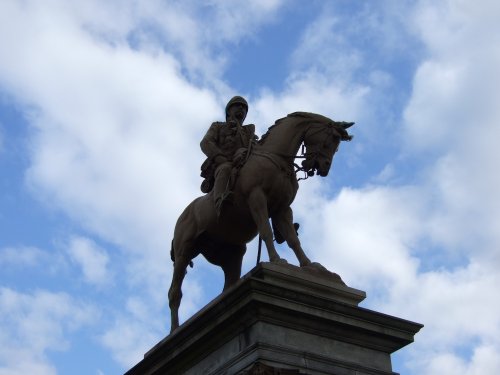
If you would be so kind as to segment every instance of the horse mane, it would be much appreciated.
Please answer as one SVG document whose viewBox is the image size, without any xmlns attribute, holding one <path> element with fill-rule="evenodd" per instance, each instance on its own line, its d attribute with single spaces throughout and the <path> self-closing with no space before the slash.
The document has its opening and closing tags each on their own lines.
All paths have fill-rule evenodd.
<svg viewBox="0 0 500 375">
<path fill-rule="evenodd" d="M 276 126 L 277 127 L 279 122 L 285 118 L 280 118 L 282 119 L 277 120 L 274 125 L 270 126 L 265 134 L 262 135 L 258 142 L 259 145 L 262 145 L 265 141 L 266 139 L 273 130 Z"/>
<path fill-rule="evenodd" d="M 305 120 L 313 120 L 317 122 L 333 122 L 332 120 L 324 116 L 317 114 L 309 112 L 303 112 L 297 111 L 299 112 L 294 112 L 289 114 L 285 117 L 276 120 L 274 124 L 268 128 L 267 133 L 263 134 L 258 142 L 260 145 L 264 144 L 265 140 L 274 129 L 279 126 L 283 124 L 287 119 L 292 118 L 302 118 Z"/>
</svg>

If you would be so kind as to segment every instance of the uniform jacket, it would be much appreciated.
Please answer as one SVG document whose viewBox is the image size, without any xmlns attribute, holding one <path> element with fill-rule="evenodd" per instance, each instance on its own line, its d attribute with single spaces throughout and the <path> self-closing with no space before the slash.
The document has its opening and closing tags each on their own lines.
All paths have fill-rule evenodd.
<svg viewBox="0 0 500 375">
<path fill-rule="evenodd" d="M 250 143 L 256 140 L 255 131 L 255 125 L 252 124 L 240 126 L 234 124 L 223 122 L 213 122 L 200 144 L 202 150 L 207 157 L 201 168 L 201 176 L 211 181 L 218 165 L 216 162 L 216 156 L 223 156 L 227 161 L 231 161 L 237 150 L 242 148 L 247 149 Z"/>
</svg>

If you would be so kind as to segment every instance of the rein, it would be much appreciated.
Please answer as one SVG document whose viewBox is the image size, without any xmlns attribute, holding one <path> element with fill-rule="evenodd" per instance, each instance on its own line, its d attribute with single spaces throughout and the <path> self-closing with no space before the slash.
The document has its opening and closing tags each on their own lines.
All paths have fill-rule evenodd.
<svg viewBox="0 0 500 375">
<path fill-rule="evenodd" d="M 263 157 L 267 159 L 273 163 L 277 168 L 288 174 L 290 173 L 290 170 L 287 170 L 283 165 L 279 163 L 274 156 L 276 156 L 289 159 L 294 158 L 292 155 L 286 155 L 275 153 L 269 152 L 253 151 L 252 155 Z M 296 165 L 295 162 L 294 165 Z"/>
<path fill-rule="evenodd" d="M 320 152 L 316 150 L 323 148 L 323 145 L 327 142 L 328 138 L 326 136 L 321 146 L 316 145 L 313 150 L 311 150 L 312 146 L 306 148 L 305 142 L 302 144 L 301 155 L 294 158 L 302 158 L 308 160 L 314 160 L 318 157 L 317 156 Z M 297 165 L 298 164 L 294 163 L 295 169 L 296 167 L 295 173 L 304 172 L 304 177 L 297 178 L 297 181 L 305 180 L 310 177 L 314 176 L 314 168 L 310 169 L 306 169 L 305 167 Z M 320 129 L 316 131 L 313 135 L 317 133 L 328 132 L 328 135 L 333 133 L 333 128 L 327 128 L 325 129 Z M 314 166 L 314 161 L 313 163 Z"/>
<path fill-rule="evenodd" d="M 329 135 L 333 135 L 335 129 L 339 134 L 340 140 L 334 153 L 337 151 L 341 141 L 350 141 L 352 138 L 352 136 L 348 134 L 344 127 L 342 127 L 342 124 L 348 125 L 348 127 L 355 123 L 342 123 L 331 122 L 327 128 L 321 128 L 311 135 L 315 135 L 317 133 L 325 132 L 327 133 L 322 144 L 320 145 L 311 146 L 307 147 L 308 151 L 305 153 L 305 142 L 302 146 L 301 156 L 296 156 L 293 158 L 303 158 L 307 160 L 312 160 L 314 167 L 314 162 L 321 153 L 321 151 L 330 138 Z M 307 169 L 294 163 L 296 169 L 295 173 L 304 172 L 304 177 L 298 178 L 298 181 L 307 179 L 308 178 L 314 176 L 315 168 Z"/>
<path fill-rule="evenodd" d="M 265 153 L 261 152 L 253 151 L 253 155 L 260 156 L 266 158 L 272 162 L 277 168 L 283 171 L 289 175 L 290 171 L 287 171 L 278 161 L 277 162 L 273 156 L 281 157 L 288 160 L 293 159 L 291 160 L 300 159 L 306 159 L 307 155 L 305 151 L 305 145 L 302 145 L 301 155 L 290 155 L 274 153 Z M 294 172 L 296 176 L 300 172 L 304 172 L 304 177 L 297 178 L 297 181 L 304 180 L 314 175 L 314 171 L 310 170 L 308 171 L 303 167 L 294 162 L 292 163 L 295 168 Z"/>
<path fill-rule="evenodd" d="M 296 177 L 299 172 L 304 172 L 304 177 L 297 178 L 297 182 L 298 181 L 304 180 L 310 177 L 314 176 L 314 170 L 307 170 L 303 167 L 294 162 L 296 158 L 297 159 L 315 159 L 319 151 L 306 151 L 306 146 L 303 142 L 301 146 L 301 151 L 300 155 L 290 155 L 278 153 L 268 152 L 259 152 L 253 151 L 253 154 L 259 156 L 264 157 L 271 161 L 278 169 L 282 170 L 288 174 L 291 172 L 287 171 L 279 162 L 275 160 L 274 156 L 277 156 L 283 158 L 288 161 L 292 161 L 295 168 L 294 172 Z M 323 129 L 318 129 L 317 133 L 325 131 Z"/>
<path fill-rule="evenodd" d="M 330 127 L 317 129 L 312 135 L 325 132 L 327 133 L 321 145 L 309 146 L 306 148 L 305 141 L 301 146 L 301 150 L 300 155 L 291 155 L 269 152 L 259 152 L 253 151 L 253 154 L 266 158 L 272 162 L 279 169 L 288 174 L 290 173 L 280 162 L 276 160 L 274 156 L 284 158 L 287 162 L 291 161 L 293 164 L 295 176 L 300 172 L 304 172 L 304 177 L 297 178 L 297 181 L 305 180 L 315 175 L 315 167 L 307 169 L 296 163 L 294 159 L 299 159 L 312 160 L 314 166 L 314 161 L 321 152 L 320 151 L 330 138 L 328 135 L 332 135 L 335 128 L 340 134 L 340 141 L 349 141 L 353 138 L 348 134 L 344 128 L 340 127 L 340 123 L 330 123 Z M 249 156 L 250 152 L 248 152 L 247 157 Z"/>
<path fill-rule="evenodd" d="M 314 171 L 311 170 L 307 171 L 306 170 L 303 166 L 300 166 L 296 163 L 294 163 L 295 171 L 296 176 L 299 172 L 304 172 L 304 177 L 297 178 L 297 181 L 305 180 L 314 175 Z M 305 144 L 302 144 L 301 149 L 301 155 L 299 156 L 294 156 L 294 159 L 307 159 L 307 155 L 305 147 Z"/>
</svg>

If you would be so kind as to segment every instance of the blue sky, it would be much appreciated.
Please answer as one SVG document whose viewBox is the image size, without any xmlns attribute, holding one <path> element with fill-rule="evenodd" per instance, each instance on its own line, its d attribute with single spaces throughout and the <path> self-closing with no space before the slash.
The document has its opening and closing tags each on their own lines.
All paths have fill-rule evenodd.
<svg viewBox="0 0 500 375">
<path fill-rule="evenodd" d="M 500 6 L 496 0 L 332 1 L 267 0 L 245 1 L 144 1 L 50 0 L 46 2 L 2 0 L 0 12 L 0 374 L 120 374 L 133 365 L 169 331 L 167 295 L 172 269 L 169 252 L 174 223 L 185 206 L 199 194 L 201 154 L 199 142 L 212 121 L 223 119 L 225 102 L 236 93 L 249 99 L 248 122 L 255 123 L 260 135 L 277 119 L 293 111 L 313 111 L 338 120 L 355 121 L 353 142 L 342 144 L 329 177 L 303 181 L 293 207 L 307 255 L 341 275 L 348 285 L 368 292 L 362 306 L 425 324 L 415 343 L 394 355 L 394 370 L 403 374 L 494 374 L 500 372 L 500 303 L 495 296 L 500 285 L 500 176 L 498 172 L 500 124 Z M 197 258 L 185 281 L 180 321 L 184 321 L 222 291 L 222 271 Z M 255 265 L 256 243 L 250 243 L 244 262 L 244 273 Z M 281 245 L 279 254 L 295 264 L 291 251 Z"/>
</svg>

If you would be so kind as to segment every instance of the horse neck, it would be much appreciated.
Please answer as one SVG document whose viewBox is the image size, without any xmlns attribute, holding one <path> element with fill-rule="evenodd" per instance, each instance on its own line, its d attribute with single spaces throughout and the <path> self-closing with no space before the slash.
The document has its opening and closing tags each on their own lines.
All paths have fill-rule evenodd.
<svg viewBox="0 0 500 375">
<path fill-rule="evenodd" d="M 288 122 L 288 123 L 277 124 L 268 135 L 265 141 L 262 145 L 260 149 L 262 151 L 268 152 L 282 156 L 295 156 L 303 140 L 305 128 L 300 126 L 300 123 L 292 123 Z"/>
</svg>

